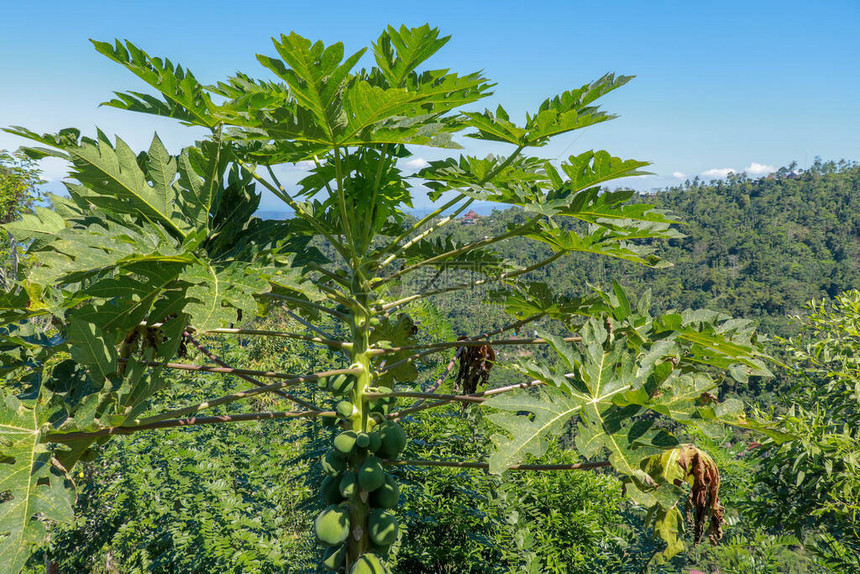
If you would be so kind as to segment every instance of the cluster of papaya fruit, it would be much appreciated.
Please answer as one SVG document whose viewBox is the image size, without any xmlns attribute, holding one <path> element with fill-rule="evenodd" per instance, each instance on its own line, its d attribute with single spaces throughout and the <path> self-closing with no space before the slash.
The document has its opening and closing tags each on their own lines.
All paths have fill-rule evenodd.
<svg viewBox="0 0 860 574">
<path fill-rule="evenodd" d="M 391 509 L 397 505 L 400 495 L 399 487 L 394 477 L 384 471 L 383 460 L 396 458 L 406 445 L 406 436 L 399 424 L 385 418 L 391 403 L 381 398 L 371 402 L 367 432 L 344 430 L 335 436 L 332 448 L 322 458 L 322 468 L 327 476 L 322 482 L 320 494 L 326 507 L 316 518 L 315 529 L 318 540 L 327 547 L 323 563 L 329 571 L 342 571 L 346 558 L 350 533 L 368 532 L 371 545 L 350 567 L 349 574 L 384 574 L 390 572 L 382 561 L 387 555 L 398 534 L 398 521 Z M 340 375 L 320 384 L 334 394 L 345 394 L 351 391 L 355 381 L 348 375 Z M 356 407 L 347 400 L 342 400 L 336 408 L 341 420 L 350 420 Z M 356 512 L 357 505 L 367 510 L 363 512 Z"/>
</svg>

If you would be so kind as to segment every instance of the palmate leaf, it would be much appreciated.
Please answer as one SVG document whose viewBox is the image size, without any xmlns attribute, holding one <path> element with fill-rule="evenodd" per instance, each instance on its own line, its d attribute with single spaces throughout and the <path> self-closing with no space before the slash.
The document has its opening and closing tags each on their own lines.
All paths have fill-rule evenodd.
<svg viewBox="0 0 860 574">
<path fill-rule="evenodd" d="M 404 87 L 410 75 L 424 62 L 439 50 L 450 40 L 450 35 L 440 38 L 438 29 L 425 25 L 410 29 L 403 25 L 398 29 L 389 25 L 373 45 L 374 56 L 377 64 L 391 87 Z"/>
<path fill-rule="evenodd" d="M 293 95 L 301 106 L 311 112 L 316 122 L 328 136 L 329 141 L 333 143 L 335 130 L 347 123 L 341 107 L 341 99 L 344 86 L 350 72 L 366 50 L 362 49 L 344 60 L 344 45 L 339 42 L 327 47 L 320 41 L 314 43 L 293 32 L 289 36 L 282 34 L 280 40 L 273 39 L 273 43 L 282 60 L 260 55 L 258 60 L 287 83 Z"/>
<path fill-rule="evenodd" d="M 430 166 L 420 171 L 417 175 L 426 181 L 424 185 L 432 190 L 429 195 L 432 200 L 438 199 L 445 191 L 454 190 L 477 199 L 522 206 L 542 201 L 542 194 L 539 190 L 549 184 L 549 180 L 544 171 L 545 162 L 536 158 L 516 157 L 512 161 L 502 156 L 495 156 L 491 154 L 483 158 L 468 156 L 460 156 L 459 160 L 454 158 L 430 162 Z"/>
<path fill-rule="evenodd" d="M 204 88 L 189 71 L 173 65 L 170 60 L 151 56 L 127 40 L 124 45 L 118 40 L 113 44 L 91 40 L 97 51 L 114 61 L 124 66 L 162 94 L 163 100 L 148 95 L 135 92 L 125 93 L 116 93 L 118 98 L 104 104 L 113 107 L 178 119 L 189 125 L 197 125 L 213 128 L 221 121 L 218 115 L 218 108 Z"/>
<path fill-rule="evenodd" d="M 31 242 L 30 249 L 35 250 L 41 249 L 57 232 L 65 227 L 65 222 L 62 217 L 55 212 L 45 207 L 36 206 L 31 214 L 23 214 L 20 220 L 5 224 L 1 227 L 9 232 L 20 242 Z"/>
<path fill-rule="evenodd" d="M 598 107 L 590 105 L 598 98 L 624 85 L 631 80 L 634 76 L 616 76 L 612 73 L 605 76 L 576 90 L 569 91 L 544 101 L 534 116 L 528 115 L 526 123 L 527 134 L 524 140 L 531 146 L 544 145 L 551 137 L 615 118 L 617 116 L 600 111 Z"/>
<path fill-rule="evenodd" d="M 631 261 L 654 268 L 663 268 L 673 265 L 654 254 L 657 248 L 650 245 L 633 243 L 633 240 L 664 237 L 675 232 L 660 225 L 637 224 L 620 230 L 593 226 L 588 234 L 581 234 L 571 230 L 545 227 L 537 232 L 525 234 L 528 238 L 548 244 L 556 251 L 593 253 Z"/>
<path fill-rule="evenodd" d="M 154 136 L 147 158 L 147 172 L 139 167 L 137 155 L 118 137 L 114 148 L 104 135 L 100 134 L 98 144 L 83 142 L 81 147 L 68 149 L 73 165 L 72 176 L 82 183 L 86 192 L 78 188 L 90 203 L 117 213 L 126 213 L 146 218 L 159 223 L 166 229 L 183 239 L 190 230 L 176 210 L 178 195 L 177 190 L 172 184 L 177 172 L 175 161 L 166 151 L 158 137 Z"/>
<path fill-rule="evenodd" d="M 605 151 L 588 151 L 576 156 L 570 156 L 567 161 L 562 163 L 562 170 L 569 178 L 567 185 L 572 191 L 577 192 L 610 181 L 621 178 L 648 174 L 650 173 L 638 170 L 650 163 L 634 160 L 624 160 L 613 156 Z M 628 195 L 622 201 L 626 201 L 633 193 L 627 191 Z"/>
<path fill-rule="evenodd" d="M 584 396 L 567 393 L 555 387 L 545 387 L 531 392 L 523 390 L 495 396 L 485 402 L 484 406 L 505 412 L 491 414 L 486 418 L 511 436 L 498 433 L 491 436 L 494 447 L 489 459 L 490 473 L 501 474 L 509 467 L 524 460 L 529 456 L 540 457 L 545 453 L 548 445 L 547 441 L 560 436 L 567 430 L 570 420 L 579 414 L 588 399 Z M 528 412 L 533 416 L 518 416 L 523 412 Z"/>
<path fill-rule="evenodd" d="M 41 432 L 47 418 L 40 401 L 21 401 L 14 397 L 3 394 L 0 398 L 0 493 L 4 493 L 0 499 L 0 573 L 17 574 L 23 567 L 33 548 L 44 544 L 48 536 L 45 521 L 70 522 L 73 518 L 74 489 L 62 472 L 52 465 L 52 453 L 42 441 Z"/>
<path fill-rule="evenodd" d="M 490 291 L 488 299 L 491 303 L 504 304 L 506 313 L 520 320 L 536 316 L 548 316 L 562 320 L 567 320 L 574 316 L 594 313 L 594 306 L 601 303 L 600 298 L 592 296 L 572 298 L 561 293 L 554 292 L 543 282 L 518 282 L 509 290 Z"/>
<path fill-rule="evenodd" d="M 195 265 L 187 267 L 180 276 L 181 280 L 191 285 L 186 292 L 189 301 L 183 309 L 189 314 L 195 328 L 201 331 L 226 326 L 238 321 L 238 311 L 242 311 L 244 317 L 253 317 L 256 312 L 256 303 L 254 296 L 267 290 L 266 277 L 247 265 L 236 262 L 224 265 L 209 262 L 200 261 Z"/>
</svg>

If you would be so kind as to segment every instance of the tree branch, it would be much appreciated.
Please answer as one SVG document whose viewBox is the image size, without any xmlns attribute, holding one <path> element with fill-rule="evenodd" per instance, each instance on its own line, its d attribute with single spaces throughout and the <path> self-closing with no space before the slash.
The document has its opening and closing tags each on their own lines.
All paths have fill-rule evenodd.
<svg viewBox="0 0 860 574">
<path fill-rule="evenodd" d="M 443 349 L 463 346 L 464 341 L 448 341 L 444 342 L 410 345 L 381 349 L 371 349 L 368 354 L 377 355 L 382 355 L 410 350 L 433 349 Z M 488 340 L 467 340 L 469 346 L 484 345 L 496 346 L 505 345 L 540 345 L 549 344 L 548 340 L 541 338 L 509 338 L 511 339 Z M 563 342 L 580 342 L 582 337 L 576 336 L 562 338 Z"/>
<path fill-rule="evenodd" d="M 270 392 L 300 383 L 316 381 L 320 378 L 341 374 L 359 374 L 363 370 L 356 368 L 351 369 L 339 369 L 306 375 L 271 384 L 264 387 L 259 387 L 233 393 L 194 405 L 170 410 L 154 416 L 139 420 L 137 425 L 147 424 L 185 415 L 264 393 Z"/>
<path fill-rule="evenodd" d="M 72 432 L 66 433 L 60 432 L 48 433 L 45 438 L 48 442 L 67 443 L 79 440 L 90 439 L 115 435 L 125 435 L 147 430 L 188 426 L 264 420 L 273 419 L 309 417 L 334 417 L 338 415 L 333 411 L 294 411 L 290 412 L 270 412 L 248 413 L 164 420 L 151 423 L 129 426 L 108 427 L 97 431 L 83 432 Z"/>
<path fill-rule="evenodd" d="M 485 333 L 463 341 L 457 341 L 461 345 L 465 345 L 469 344 L 473 341 L 477 341 L 506 331 L 518 328 L 521 326 L 541 318 L 544 314 L 537 314 L 513 323 L 491 332 Z M 382 367 L 376 371 L 376 375 L 387 371 L 409 362 L 413 362 L 422 357 L 439 352 L 443 351 L 445 347 L 440 348 L 432 348 L 412 355 L 394 363 Z"/>
<path fill-rule="evenodd" d="M 403 239 L 437 216 L 445 210 L 459 202 L 465 195 L 459 193 L 458 195 L 420 220 L 409 229 L 400 235 L 380 252 L 381 254 L 396 248 Z M 522 151 L 526 147 L 520 144 L 506 159 L 488 173 L 478 182 L 478 186 L 482 186 L 504 170 Z M 438 224 L 435 228 L 440 227 L 448 222 L 466 207 L 474 201 L 471 197 L 459 210 Z M 405 244 L 403 248 L 416 242 L 436 229 L 432 229 L 422 234 Z M 391 263 L 396 257 L 396 253 L 382 262 L 376 269 L 377 271 L 383 267 Z"/>
<path fill-rule="evenodd" d="M 226 367 L 215 367 L 203 365 L 198 365 L 178 363 L 166 363 L 154 361 L 137 361 L 133 359 L 119 358 L 117 362 L 125 364 L 131 362 L 140 362 L 147 366 L 186 371 L 228 374 L 239 376 L 243 375 L 290 379 L 298 376 L 294 374 L 255 370 Z"/>
<path fill-rule="evenodd" d="M 392 274 L 377 281 L 373 285 L 374 289 L 420 268 L 462 255 L 476 249 L 500 242 L 513 237 L 520 235 L 540 220 L 544 215 L 536 215 L 526 223 L 507 232 L 497 236 L 478 241 L 450 251 L 429 258 L 404 268 Z"/>
<path fill-rule="evenodd" d="M 282 300 L 293 303 L 310 307 L 338 318 L 346 322 L 349 318 L 344 314 L 340 312 L 315 303 L 294 297 L 272 293 L 263 293 L 258 296 L 264 297 L 268 297 L 273 299 Z"/>
<path fill-rule="evenodd" d="M 536 380 L 526 382 L 497 388 L 468 395 L 460 395 L 458 397 L 481 397 L 480 401 L 463 401 L 466 402 L 482 402 L 486 397 L 523 388 L 527 388 L 539 385 L 546 384 L 542 381 Z M 405 415 L 440 406 L 445 405 L 460 399 L 452 398 L 444 398 L 439 400 L 417 406 L 410 407 L 388 415 L 389 419 L 399 420 Z M 434 395 L 430 394 L 433 398 L 446 396 L 457 397 L 458 395 Z"/>
<path fill-rule="evenodd" d="M 227 363 L 222 360 L 201 343 L 194 338 L 186 330 L 185 335 L 188 339 L 197 349 L 211 360 L 224 367 L 230 367 Z M 313 411 L 321 411 L 324 410 L 304 400 L 289 394 L 281 390 L 276 390 L 275 393 L 280 396 Z M 253 384 L 258 387 L 264 387 L 266 384 L 246 374 L 237 374 L 237 376 Z"/>
<path fill-rule="evenodd" d="M 348 349 L 352 347 L 352 343 L 329 338 L 324 338 L 278 331 L 269 330 L 249 329 L 218 328 L 205 331 L 208 334 L 224 334 L 247 335 L 259 336 L 282 337 L 322 344 L 331 347 L 335 347 L 344 349 Z M 309 322 L 306 326 L 313 327 Z M 292 316 L 292 312 L 287 312 Z"/>
<path fill-rule="evenodd" d="M 385 311 L 391 308 L 403 305 L 418 299 L 431 296 L 464 289 L 477 287 L 488 283 L 507 280 L 525 274 L 545 266 L 568 252 L 560 251 L 555 253 L 550 257 L 525 268 L 513 271 L 503 273 L 495 277 L 491 277 L 475 281 L 455 285 L 409 296 L 393 302 L 383 305 L 379 309 Z"/>
<path fill-rule="evenodd" d="M 508 467 L 507 470 L 540 471 L 589 470 L 610 467 L 612 464 L 608 461 L 591 462 L 566 464 L 518 464 Z M 414 466 L 447 467 L 477 469 L 489 469 L 489 463 L 450 461 L 424 460 L 397 460 L 395 461 L 384 461 L 384 464 L 390 466 Z"/>
</svg>

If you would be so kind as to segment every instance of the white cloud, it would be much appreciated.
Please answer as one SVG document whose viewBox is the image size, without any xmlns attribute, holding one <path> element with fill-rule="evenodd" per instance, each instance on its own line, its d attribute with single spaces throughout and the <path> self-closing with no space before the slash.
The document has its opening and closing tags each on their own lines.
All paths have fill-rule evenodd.
<svg viewBox="0 0 860 574">
<path fill-rule="evenodd" d="M 688 176 L 682 172 L 678 171 L 674 172 L 673 172 L 672 176 L 678 179 L 684 179 Z"/>
<path fill-rule="evenodd" d="M 424 168 L 429 166 L 429 162 L 425 159 L 420 157 L 415 157 L 410 159 L 403 162 L 403 166 L 407 169 L 416 171 Z"/>
<path fill-rule="evenodd" d="M 700 176 L 707 178 L 723 178 L 727 177 L 731 173 L 737 172 L 732 168 L 714 168 L 702 172 Z"/>
<path fill-rule="evenodd" d="M 752 177 L 759 177 L 764 176 L 777 171 L 775 167 L 768 165 L 753 162 L 743 170 L 745 173 Z"/>
</svg>

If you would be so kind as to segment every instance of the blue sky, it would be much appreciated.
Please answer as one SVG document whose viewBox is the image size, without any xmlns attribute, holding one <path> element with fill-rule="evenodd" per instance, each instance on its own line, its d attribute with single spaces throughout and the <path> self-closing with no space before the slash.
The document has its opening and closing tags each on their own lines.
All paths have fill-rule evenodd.
<svg viewBox="0 0 860 574">
<path fill-rule="evenodd" d="M 292 31 L 328 43 L 342 40 L 350 51 L 369 45 L 387 24 L 419 25 L 428 22 L 453 39 L 429 64 L 462 72 L 481 70 L 497 84 L 494 96 L 482 102 L 481 107 L 502 103 L 518 119 L 546 98 L 612 72 L 638 75 L 634 81 L 604 99 L 604 108 L 622 115 L 620 119 L 565 136 L 537 152 L 552 159 L 591 149 L 605 149 L 618 156 L 651 161 L 655 175 L 628 182 L 637 189 L 651 189 L 674 184 L 696 175 L 717 176 L 730 169 L 760 175 L 795 160 L 804 168 L 815 158 L 860 160 L 860 113 L 856 110 L 860 88 L 860 0 L 724 2 L 575 2 L 466 2 L 259 2 L 183 1 L 114 2 L 78 1 L 4 2 L 0 33 L 0 126 L 22 125 L 38 131 L 53 131 L 72 125 L 92 134 L 96 126 L 119 135 L 135 147 L 147 146 L 154 129 L 175 150 L 201 134 L 167 121 L 98 106 L 114 91 L 145 89 L 141 81 L 95 52 L 87 39 L 129 39 L 149 52 L 182 63 L 208 84 L 240 70 L 254 75 L 267 76 L 254 57 L 256 53 L 273 54 L 270 37 Z M 56 163 L 44 165 L 46 176 L 57 186 L 64 167 Z M 0 133 L 0 148 L 13 149 L 25 141 Z M 471 145 L 470 153 L 505 152 L 505 148 Z M 436 151 L 418 148 L 415 160 L 441 157 Z M 286 177 L 293 182 L 302 175 L 294 169 Z M 265 198 L 264 207 L 275 208 L 274 198 Z"/>
</svg>

